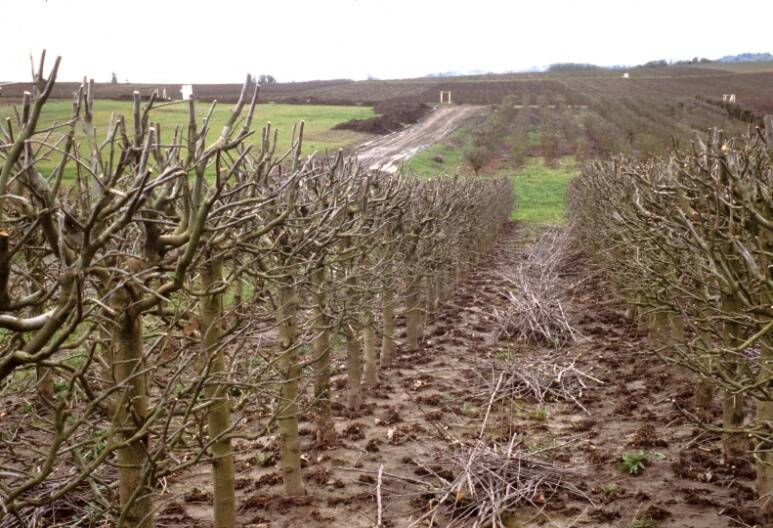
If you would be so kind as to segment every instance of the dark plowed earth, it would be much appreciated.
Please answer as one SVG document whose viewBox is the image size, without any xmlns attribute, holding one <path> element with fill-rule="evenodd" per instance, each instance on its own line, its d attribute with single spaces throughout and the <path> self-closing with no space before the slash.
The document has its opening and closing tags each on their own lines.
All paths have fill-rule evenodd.
<svg viewBox="0 0 773 528">
<path fill-rule="evenodd" d="M 691 387 L 671 369 L 659 364 L 623 308 L 613 302 L 603 277 L 583 254 L 574 251 L 562 267 L 562 284 L 571 318 L 583 337 L 561 352 L 580 369 L 605 383 L 589 389 L 579 398 L 588 415 L 574 405 L 557 402 L 542 404 L 523 402 L 506 410 L 494 410 L 488 420 L 486 439 L 504 444 L 516 434 L 521 447 L 552 463 L 581 472 L 585 476 L 575 483 L 591 500 L 572 499 L 562 495 L 534 498 L 535 504 L 512 512 L 511 527 L 551 526 L 630 527 L 635 520 L 652 519 L 658 527 L 712 528 L 753 525 L 758 521 L 753 503 L 753 471 L 747 460 L 722 466 L 717 439 L 700 432 L 684 418 L 675 405 L 690 406 Z M 523 257 L 529 238 L 517 224 L 508 224 L 496 249 L 446 298 L 434 319 L 429 322 L 423 349 L 413 355 L 399 348 L 394 366 L 383 371 L 381 385 L 368 391 L 363 413 L 347 417 L 342 399 L 345 385 L 343 364 L 335 381 L 337 444 L 329 446 L 314 446 L 311 421 L 302 422 L 307 497 L 283 498 L 279 467 L 259 467 L 254 444 L 237 443 L 239 516 L 243 526 L 297 527 L 374 527 L 376 518 L 376 474 L 381 463 L 385 474 L 421 479 L 425 466 L 442 473 L 447 469 L 435 466 L 439 454 L 477 438 L 489 399 L 477 391 L 484 373 L 493 366 L 545 355 L 545 350 L 496 338 L 499 326 L 492 314 L 506 306 L 504 273 Z M 206 491 L 208 475 L 202 473 L 171 484 L 170 489 L 187 488 L 187 493 L 168 502 L 160 514 L 159 526 L 211 526 L 211 496 Z M 429 507 L 425 496 L 408 494 L 412 489 L 387 477 L 382 486 L 384 526 L 407 526 Z M 644 450 L 651 460 L 639 476 L 625 474 L 617 464 L 623 452 Z"/>
</svg>

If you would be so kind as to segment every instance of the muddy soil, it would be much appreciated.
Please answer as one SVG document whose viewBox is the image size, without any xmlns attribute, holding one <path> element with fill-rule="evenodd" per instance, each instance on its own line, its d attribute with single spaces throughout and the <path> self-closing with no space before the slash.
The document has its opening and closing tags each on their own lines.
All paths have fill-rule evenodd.
<svg viewBox="0 0 773 528">
<path fill-rule="evenodd" d="M 482 106 L 456 105 L 438 107 L 419 122 L 413 125 L 395 132 L 364 143 L 357 148 L 355 152 L 358 159 L 372 169 L 380 168 L 384 171 L 392 173 L 398 170 L 401 163 L 426 148 L 439 141 L 461 126 L 468 119 L 486 112 L 487 108 Z"/>
<path fill-rule="evenodd" d="M 587 495 L 587 500 L 556 496 L 509 513 L 512 527 L 628 527 L 647 518 L 662 528 L 709 528 L 764 525 L 754 504 L 753 469 L 747 459 L 724 464 L 720 456 L 718 438 L 702 432 L 683 417 L 676 405 L 690 407 L 691 385 L 671 368 L 658 363 L 637 326 L 613 300 L 602 275 L 581 252 L 574 252 L 562 268 L 562 283 L 571 319 L 583 336 L 560 352 L 582 370 L 603 382 L 578 395 L 587 413 L 574 404 L 559 402 L 538 403 L 523 401 L 506 409 L 495 409 L 488 419 L 485 438 L 495 444 L 513 437 L 537 457 L 580 472 L 574 483 Z M 376 472 L 383 463 L 385 474 L 421 479 L 422 467 L 430 466 L 455 443 L 477 438 L 488 398 L 477 393 L 481 371 L 545 354 L 547 350 L 498 338 L 499 323 L 490 314 L 505 305 L 505 285 L 500 274 L 513 266 L 528 248 L 527 230 L 511 222 L 494 252 L 484 258 L 457 289 L 446 296 L 436 316 L 429 322 L 422 350 L 412 355 L 400 347 L 393 366 L 383 371 L 379 387 L 368 391 L 363 412 L 351 418 L 344 409 L 344 390 L 335 390 L 335 421 L 339 439 L 334 445 L 315 446 L 311 421 L 302 422 L 304 474 L 308 495 L 291 499 L 283 496 L 275 442 L 261 450 L 249 443 L 237 443 L 239 520 L 244 527 L 330 527 L 373 528 L 376 517 Z M 211 526 L 211 496 L 208 490 L 208 470 L 183 476 L 168 485 L 167 501 L 159 517 L 158 526 Z M 386 477 L 383 484 L 383 526 L 405 527 L 428 508 L 427 498 Z M 626 473 L 619 464 L 622 453 L 642 450 L 649 458 L 639 476 Z M 334 386 L 345 386 L 343 365 L 339 364 Z"/>
<path fill-rule="evenodd" d="M 424 103 L 396 99 L 381 102 L 374 105 L 374 111 L 379 115 L 366 119 L 354 119 L 334 126 L 333 130 L 352 130 L 358 132 L 379 135 L 387 134 L 401 130 L 406 126 L 416 123 L 424 117 L 432 110 L 431 106 Z"/>
</svg>

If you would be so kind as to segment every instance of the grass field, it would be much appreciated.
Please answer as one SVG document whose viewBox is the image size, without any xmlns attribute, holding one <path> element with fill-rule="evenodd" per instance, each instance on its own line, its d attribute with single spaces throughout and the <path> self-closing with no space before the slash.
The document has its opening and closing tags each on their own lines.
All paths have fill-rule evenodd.
<svg viewBox="0 0 773 528">
<path fill-rule="evenodd" d="M 549 167 L 545 165 L 541 158 L 530 157 L 524 166 L 512 175 L 517 201 L 517 205 L 512 214 L 513 219 L 536 224 L 559 224 L 564 221 L 565 205 L 565 193 L 567 182 L 577 175 L 578 168 L 575 160 L 571 155 L 561 159 L 557 167 Z"/>
<path fill-rule="evenodd" d="M 290 143 L 293 125 L 301 120 L 305 121 L 304 154 L 347 146 L 366 139 L 368 135 L 346 130 L 330 130 L 336 124 L 353 119 L 361 119 L 374 116 L 372 108 L 359 106 L 298 105 L 269 103 L 257 105 L 253 126 L 259 130 L 253 138 L 251 142 L 256 143 L 260 140 L 259 128 L 269 121 L 279 132 L 278 152 L 286 148 Z M 124 114 L 131 131 L 132 103 L 127 101 L 97 100 L 94 105 L 95 111 L 94 121 L 98 137 L 104 137 L 112 114 Z M 179 125 L 185 126 L 188 117 L 187 104 L 177 104 L 156 109 L 151 112 L 151 122 L 160 123 L 163 138 L 169 138 L 175 127 Z M 56 100 L 47 102 L 37 129 L 66 121 L 70 117 L 72 105 L 69 101 Z M 232 105 L 222 104 L 217 106 L 213 114 L 210 141 L 214 141 L 231 111 Z M 12 106 L 7 104 L 3 105 L 0 98 L 0 119 L 14 115 Z M 197 108 L 197 116 L 200 123 L 209 107 L 209 103 L 198 103 Z M 56 159 L 40 167 L 43 171 L 52 169 L 56 162 Z M 81 141 L 81 151 L 86 152 L 85 141 Z M 78 129 L 78 139 L 84 139 L 83 132 Z"/>
</svg>

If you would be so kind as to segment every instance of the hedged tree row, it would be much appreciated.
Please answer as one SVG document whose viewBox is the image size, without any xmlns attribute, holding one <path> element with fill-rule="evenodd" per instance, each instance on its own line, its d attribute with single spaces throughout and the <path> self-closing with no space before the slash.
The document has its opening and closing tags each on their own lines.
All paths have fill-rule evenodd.
<svg viewBox="0 0 773 528">
<path fill-rule="evenodd" d="M 153 527 L 159 492 L 168 478 L 198 464 L 212 464 L 215 527 L 236 526 L 234 442 L 279 436 L 281 470 L 287 494 L 304 494 L 298 421 L 312 414 L 319 445 L 335 441 L 330 380 L 338 357 L 345 356 L 347 412 L 356 415 L 363 401 L 362 385 L 375 385 L 397 349 L 396 314 L 405 314 L 408 352 L 420 350 L 423 327 L 439 300 L 493 243 L 513 204 L 508 180 L 453 178 L 419 180 L 407 175 L 370 174 L 341 152 L 332 157 L 302 157 L 303 124 L 294 133 L 290 152 L 276 153 L 276 132 L 266 125 L 258 142 L 252 137 L 258 87 L 249 77 L 225 127 L 218 134 L 209 127 L 214 105 L 200 119 L 194 101 L 172 103 L 187 105 L 188 125 L 165 131 L 153 121 L 154 111 L 171 103 L 142 102 L 136 93 L 131 117 L 113 116 L 105 135 L 96 133 L 93 84 L 85 83 L 74 96 L 72 116 L 64 122 L 41 130 L 39 117 L 57 77 L 59 58 L 45 79 L 43 57 L 35 75 L 34 92 L 26 94 L 15 118 L 3 123 L 0 136 L 0 395 L 6 403 L 0 435 L 0 526 L 43 525 L 56 503 L 79 494 L 87 496 L 92 518 L 110 518 L 119 527 Z"/>
<path fill-rule="evenodd" d="M 569 208 L 581 242 L 606 266 L 616 287 L 649 326 L 651 340 L 665 359 L 681 366 L 693 375 L 696 407 L 707 428 L 722 433 L 724 458 L 728 460 L 752 450 L 756 461 L 758 492 L 768 513 L 773 511 L 773 290 L 773 123 L 768 115 L 767 129 L 750 131 L 744 138 L 728 138 L 715 129 L 691 151 L 645 162 L 620 157 L 591 164 L 569 188 Z M 721 391 L 723 410 L 721 427 L 711 423 L 708 412 L 715 390 Z M 748 416 L 749 407 L 754 407 L 754 416 Z"/>
</svg>

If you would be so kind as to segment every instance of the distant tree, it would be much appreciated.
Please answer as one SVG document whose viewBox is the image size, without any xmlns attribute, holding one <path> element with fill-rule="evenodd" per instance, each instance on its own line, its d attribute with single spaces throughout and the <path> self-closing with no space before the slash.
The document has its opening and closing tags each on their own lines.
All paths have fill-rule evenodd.
<svg viewBox="0 0 773 528">
<path fill-rule="evenodd" d="M 552 72 L 561 72 L 584 71 L 589 71 L 600 70 L 604 69 L 599 66 L 593 64 L 583 63 L 554 63 L 548 67 L 547 71 Z"/>
<path fill-rule="evenodd" d="M 118 79 L 116 71 L 111 73 L 111 78 L 110 83 L 113 84 L 118 84 Z"/>
<path fill-rule="evenodd" d="M 465 147 L 462 153 L 463 158 L 469 165 L 472 169 L 475 175 L 478 175 L 479 171 L 492 159 L 492 152 L 489 146 L 477 144 L 474 142 Z"/>
<path fill-rule="evenodd" d="M 653 60 L 648 62 L 643 65 L 645 67 L 664 67 L 669 65 L 667 60 L 661 59 L 659 60 Z"/>
<path fill-rule="evenodd" d="M 264 85 L 271 85 L 276 83 L 276 80 L 272 75 L 268 74 L 261 74 L 258 76 L 258 80 L 259 84 Z"/>
</svg>

